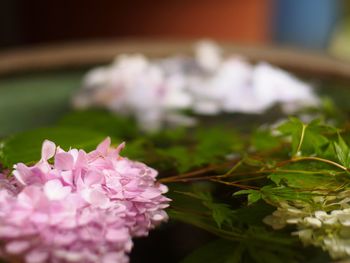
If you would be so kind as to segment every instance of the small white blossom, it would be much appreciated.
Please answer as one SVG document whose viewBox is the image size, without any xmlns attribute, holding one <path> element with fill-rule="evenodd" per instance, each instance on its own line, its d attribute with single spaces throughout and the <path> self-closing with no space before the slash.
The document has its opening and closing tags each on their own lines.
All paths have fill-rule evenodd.
<svg viewBox="0 0 350 263">
<path fill-rule="evenodd" d="M 350 208 L 348 208 L 349 202 L 342 202 L 347 199 L 348 191 L 343 191 L 345 192 L 338 195 L 339 196 L 345 197 L 342 201 L 332 196 L 314 198 L 315 205 L 327 207 L 338 206 L 338 208 L 329 212 L 322 210 L 318 210 L 312 211 L 313 206 L 309 204 L 304 204 L 297 203 L 291 204 L 281 203 L 275 212 L 271 215 L 267 216 L 264 220 L 266 224 L 270 225 L 275 229 L 280 229 L 289 224 L 297 226 L 297 230 L 291 234 L 298 236 L 305 245 L 312 245 L 317 246 L 328 252 L 333 259 L 346 259 L 350 260 Z"/>
<path fill-rule="evenodd" d="M 321 221 L 316 218 L 312 217 L 307 217 L 305 218 L 304 219 L 305 223 L 310 226 L 316 228 L 318 228 L 322 226 L 322 225 Z"/>
</svg>

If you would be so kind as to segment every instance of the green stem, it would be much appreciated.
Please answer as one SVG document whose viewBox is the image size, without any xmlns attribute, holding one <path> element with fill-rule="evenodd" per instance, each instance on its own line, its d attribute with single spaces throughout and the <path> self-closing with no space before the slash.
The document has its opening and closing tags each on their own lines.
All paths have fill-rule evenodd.
<svg viewBox="0 0 350 263">
<path fill-rule="evenodd" d="M 204 174 L 214 170 L 222 168 L 232 164 L 238 161 L 239 160 L 231 160 L 231 161 L 218 165 L 210 165 L 201 169 L 178 175 L 172 176 L 167 177 L 159 179 L 158 181 L 162 183 L 165 183 L 177 181 L 183 181 L 182 179 L 190 178 L 195 176 Z M 236 165 L 234 167 L 238 165 L 236 163 Z"/>
<path fill-rule="evenodd" d="M 290 160 L 290 162 L 295 162 L 309 160 L 317 161 L 329 164 L 337 167 L 347 172 L 348 172 L 348 168 L 340 164 L 330 160 L 321 158 L 319 157 L 313 157 L 309 156 L 311 157 L 297 157 Z"/>
<path fill-rule="evenodd" d="M 295 155 L 297 155 L 300 151 L 304 140 L 305 132 L 307 126 L 306 124 L 302 124 L 302 129 L 300 138 L 297 148 Z"/>
<path fill-rule="evenodd" d="M 244 189 L 261 189 L 258 187 L 252 186 L 239 184 L 234 182 L 229 182 L 218 179 L 212 178 L 214 179 L 210 179 L 211 181 L 227 185 L 238 187 Z"/>
<path fill-rule="evenodd" d="M 223 177 L 227 177 L 233 173 L 243 162 L 243 159 L 242 159 L 234 165 L 230 170 L 223 175 Z"/>
</svg>

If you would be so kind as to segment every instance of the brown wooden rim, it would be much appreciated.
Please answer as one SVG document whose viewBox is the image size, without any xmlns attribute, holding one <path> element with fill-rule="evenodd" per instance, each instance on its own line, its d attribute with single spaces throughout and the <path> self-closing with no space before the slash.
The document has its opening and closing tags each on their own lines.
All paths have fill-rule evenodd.
<svg viewBox="0 0 350 263">
<path fill-rule="evenodd" d="M 162 57 L 177 54 L 191 54 L 193 50 L 193 45 L 197 41 L 189 40 L 159 40 L 137 39 L 114 39 L 110 40 L 91 41 L 37 46 L 25 48 L 19 48 L 0 52 L 0 75 L 4 75 L 16 73 L 29 72 L 41 70 L 52 70 L 64 68 L 74 68 L 110 62 L 116 55 L 124 53 L 141 53 L 151 57 Z M 278 66 L 288 69 L 309 74 L 316 74 L 328 77 L 329 76 L 350 79 L 350 63 L 322 53 L 286 48 L 271 46 L 261 46 L 241 44 L 227 42 L 219 42 L 226 54 L 238 54 L 243 56 L 252 61 L 266 61 Z"/>
</svg>

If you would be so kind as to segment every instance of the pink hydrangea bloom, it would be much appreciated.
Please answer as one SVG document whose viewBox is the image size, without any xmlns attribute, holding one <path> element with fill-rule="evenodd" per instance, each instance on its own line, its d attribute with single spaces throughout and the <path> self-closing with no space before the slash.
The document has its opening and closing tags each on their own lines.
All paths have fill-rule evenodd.
<svg viewBox="0 0 350 263">
<path fill-rule="evenodd" d="M 41 160 L 36 164 L 29 167 L 22 163 L 15 164 L 13 173 L 15 180 L 0 178 L 0 223 L 1 257 L 18 257 L 26 263 L 57 262 L 86 262 L 119 263 L 129 262 L 127 254 L 132 248 L 132 237 L 148 235 L 148 231 L 167 219 L 165 210 L 170 200 L 162 195 L 167 192 L 167 187 L 156 182 L 157 171 L 139 162 L 132 161 L 119 155 L 124 143 L 117 148 L 110 147 L 110 139 L 106 138 L 94 151 L 87 153 L 82 150 L 72 149 L 66 152 L 49 140 L 43 143 Z"/>
</svg>

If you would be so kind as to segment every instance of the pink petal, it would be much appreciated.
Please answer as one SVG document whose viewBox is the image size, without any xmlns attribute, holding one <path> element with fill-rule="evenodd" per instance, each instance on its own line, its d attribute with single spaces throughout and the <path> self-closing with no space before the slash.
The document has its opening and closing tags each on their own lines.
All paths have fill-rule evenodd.
<svg viewBox="0 0 350 263">
<path fill-rule="evenodd" d="M 65 250 L 56 250 L 55 252 L 55 256 L 62 259 L 62 261 L 67 262 L 84 262 L 82 261 L 83 257 L 83 253 L 81 252 L 77 252 Z"/>
<path fill-rule="evenodd" d="M 152 219 L 152 220 L 157 221 L 163 221 L 168 219 L 168 216 L 166 212 L 162 211 L 158 211 L 157 213 L 153 214 Z"/>
<path fill-rule="evenodd" d="M 41 157 L 43 160 L 47 160 L 53 157 L 55 153 L 56 147 L 55 143 L 52 142 L 48 140 L 45 140 L 42 146 Z"/>
<path fill-rule="evenodd" d="M 105 155 L 106 155 L 109 149 L 111 144 L 111 140 L 110 137 L 107 137 L 104 141 L 99 144 L 96 149 L 100 154 Z"/>
<path fill-rule="evenodd" d="M 124 253 L 118 252 L 111 252 L 103 256 L 102 263 L 111 263 L 122 262 L 120 263 L 128 262 Z"/>
<path fill-rule="evenodd" d="M 78 155 L 75 166 L 77 168 L 81 168 L 86 166 L 88 162 L 87 153 L 83 150 L 79 150 Z"/>
<path fill-rule="evenodd" d="M 14 165 L 14 169 L 13 174 L 15 177 L 21 184 L 26 185 L 28 180 L 32 175 L 32 173 L 30 169 L 24 164 L 23 163 L 19 163 L 16 165 Z"/>
<path fill-rule="evenodd" d="M 32 251 L 26 255 L 25 259 L 26 261 L 26 263 L 42 263 L 47 261 L 49 254 L 48 256 L 48 252 L 41 251 L 35 250 Z"/>
<path fill-rule="evenodd" d="M 56 169 L 63 170 L 72 170 L 74 166 L 74 160 L 73 156 L 69 153 L 63 152 L 59 153 L 58 152 L 55 156 L 55 162 L 54 164 Z"/>
<path fill-rule="evenodd" d="M 47 213 L 43 213 L 37 212 L 39 213 L 32 213 L 30 217 L 30 221 L 35 223 L 42 224 L 47 224 L 49 220 L 49 217 Z"/>
<path fill-rule="evenodd" d="M 140 195 L 144 198 L 148 199 L 152 199 L 161 195 L 161 194 L 160 190 L 159 190 L 155 188 L 148 188 Z"/>
<path fill-rule="evenodd" d="M 104 177 L 102 173 L 97 171 L 89 171 L 84 177 L 84 183 L 86 186 L 90 186 L 94 184 L 103 184 L 104 182 Z"/>
<path fill-rule="evenodd" d="M 106 206 L 109 202 L 109 198 L 103 193 L 101 191 L 95 190 L 90 193 L 90 201 L 92 205 L 98 206 L 102 208 Z"/>
<path fill-rule="evenodd" d="M 4 225 L 5 226 L 0 226 L 0 237 L 9 238 L 14 237 L 16 237 L 21 234 L 20 229 L 17 228 L 12 226 L 8 226 Z"/>
<path fill-rule="evenodd" d="M 122 242 L 128 240 L 130 237 L 128 230 L 125 228 L 121 228 L 123 229 L 108 229 L 106 235 L 106 239 L 113 242 Z"/>
<path fill-rule="evenodd" d="M 166 185 L 160 184 L 158 187 L 158 188 L 161 192 L 162 194 L 167 193 L 169 189 L 168 188 Z"/>
<path fill-rule="evenodd" d="M 73 183 L 73 176 L 72 171 L 63 171 L 62 173 L 61 171 L 61 176 L 63 180 L 66 184 L 72 185 Z"/>
<path fill-rule="evenodd" d="M 51 180 L 46 183 L 45 182 L 44 189 L 45 195 L 51 200 L 60 200 L 65 198 L 71 191 L 71 187 L 67 186 L 63 186 L 60 180 L 56 179 L 52 180 Z"/>
<path fill-rule="evenodd" d="M 101 208 L 105 208 L 109 203 L 109 198 L 101 191 L 94 189 L 95 190 L 86 189 L 82 191 L 82 195 L 87 202 L 94 206 L 100 207 Z"/>
<path fill-rule="evenodd" d="M 18 254 L 24 252 L 26 250 L 30 247 L 30 242 L 28 241 L 15 241 L 8 243 L 6 246 L 6 251 L 11 254 Z"/>
<path fill-rule="evenodd" d="M 67 152 L 72 155 L 74 161 L 75 163 L 78 157 L 79 151 L 78 149 L 77 149 L 71 149 Z"/>
<path fill-rule="evenodd" d="M 54 243 L 57 245 L 63 246 L 64 245 L 68 245 L 75 241 L 77 239 L 77 235 L 76 233 L 72 231 L 73 232 L 58 233 L 53 237 L 54 239 Z"/>
<path fill-rule="evenodd" d="M 26 186 L 18 195 L 17 199 L 18 199 L 20 205 L 28 207 L 32 207 L 39 203 L 40 203 L 41 200 L 43 195 L 41 190 L 40 187 L 36 186 Z"/>
<path fill-rule="evenodd" d="M 125 147 L 126 143 L 124 142 L 122 142 L 116 149 L 116 150 L 119 154 Z"/>
</svg>

